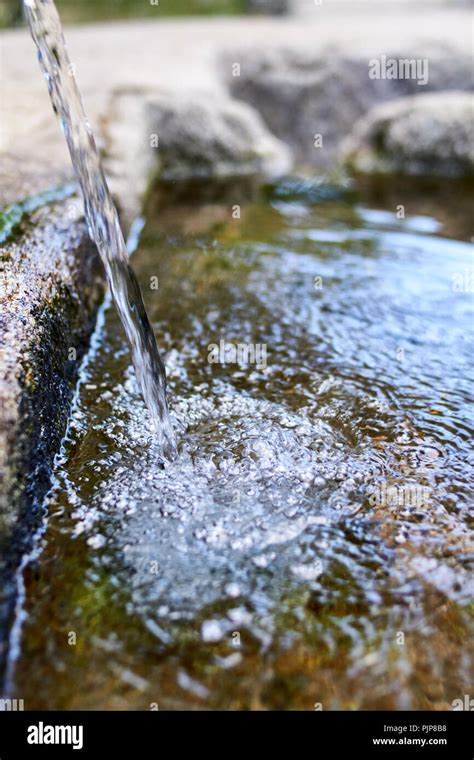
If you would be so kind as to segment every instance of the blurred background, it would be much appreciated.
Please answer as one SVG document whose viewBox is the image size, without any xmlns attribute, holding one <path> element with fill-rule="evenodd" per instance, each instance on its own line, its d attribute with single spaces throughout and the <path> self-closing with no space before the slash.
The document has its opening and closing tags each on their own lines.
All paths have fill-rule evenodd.
<svg viewBox="0 0 474 760">
<path fill-rule="evenodd" d="M 278 13 L 284 13 L 288 11 L 290 0 L 158 0 L 158 4 L 152 4 L 152 0 L 56 0 L 56 4 L 64 22 L 69 23 L 119 19 L 191 15 L 200 15 L 221 14 L 225 15 L 240 14 L 249 12 Z M 22 0 L 0 0 L 0 24 L 5 27 L 21 23 L 22 19 Z"/>
<path fill-rule="evenodd" d="M 64 23 L 76 23 L 119 19 L 192 15 L 210 15 L 214 14 L 231 15 L 248 13 L 281 15 L 289 13 L 302 14 L 314 11 L 314 6 L 320 4 L 353 8 L 357 5 L 364 6 L 375 5 L 379 9 L 384 6 L 416 5 L 435 6 L 465 6 L 470 4 L 470 0 L 351 0 L 293 0 L 55 0 Z M 0 27 L 13 26 L 22 23 L 22 0 L 0 0 Z"/>
</svg>

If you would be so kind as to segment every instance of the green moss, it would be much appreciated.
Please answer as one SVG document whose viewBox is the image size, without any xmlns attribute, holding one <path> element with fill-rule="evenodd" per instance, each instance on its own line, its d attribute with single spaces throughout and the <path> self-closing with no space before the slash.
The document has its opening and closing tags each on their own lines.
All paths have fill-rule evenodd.
<svg viewBox="0 0 474 760">
<path fill-rule="evenodd" d="M 245 12 L 246 0 L 161 0 L 155 5 L 143 0 L 88 0 L 79 3 L 75 0 L 57 0 L 58 9 L 64 22 L 69 23 L 134 18 L 160 18 L 168 16 L 199 15 L 223 14 L 230 15 L 241 13 Z"/>
<path fill-rule="evenodd" d="M 70 197 L 76 192 L 76 184 L 70 184 L 61 187 L 52 189 L 35 195 L 29 196 L 17 203 L 9 206 L 0 211 L 0 246 L 11 239 L 19 230 L 22 223 L 26 217 L 38 209 L 50 203 L 58 202 Z"/>
</svg>

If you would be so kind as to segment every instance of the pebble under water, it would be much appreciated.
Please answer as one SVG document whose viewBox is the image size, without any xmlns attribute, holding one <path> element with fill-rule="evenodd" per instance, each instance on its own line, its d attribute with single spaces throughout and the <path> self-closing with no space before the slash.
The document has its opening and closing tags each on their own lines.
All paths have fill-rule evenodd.
<svg viewBox="0 0 474 760">
<path fill-rule="evenodd" d="M 170 216 L 150 213 L 133 261 L 154 328 L 165 351 L 173 425 L 178 434 L 179 459 L 165 466 L 155 445 L 115 309 L 104 307 L 81 378 L 69 429 L 57 462 L 38 542 L 23 573 L 24 596 L 11 641 L 12 692 L 24 698 L 27 709 L 450 709 L 452 700 L 468 693 L 472 675 L 472 523 L 468 520 L 472 494 L 472 343 L 473 295 L 465 280 L 473 264 L 466 219 L 451 218 L 445 204 L 437 216 L 416 213 L 417 204 L 400 220 L 390 204 L 385 209 L 343 196 L 327 197 L 292 183 L 276 188 L 269 201 L 244 206 L 239 221 L 226 208 L 185 209 Z M 222 344 L 255 346 L 259 360 L 245 364 L 208 362 L 212 346 L 222 353 Z"/>
</svg>

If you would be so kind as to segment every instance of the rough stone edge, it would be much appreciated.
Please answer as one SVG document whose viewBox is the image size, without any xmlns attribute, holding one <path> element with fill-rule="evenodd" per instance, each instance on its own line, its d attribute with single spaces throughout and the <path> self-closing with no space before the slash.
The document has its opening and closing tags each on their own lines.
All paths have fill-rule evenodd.
<svg viewBox="0 0 474 760">
<path fill-rule="evenodd" d="M 395 99 L 374 107 L 355 123 L 352 134 L 343 141 L 341 148 L 341 160 L 350 172 L 360 174 L 376 174 L 414 176 L 429 176 L 441 178 L 458 178 L 472 180 L 474 173 L 474 146 L 469 118 L 474 114 L 474 92 L 450 90 Z M 376 143 L 384 140 L 394 126 L 405 131 L 406 136 L 402 145 L 396 145 L 390 150 Z M 437 129 L 437 142 L 424 144 L 419 140 L 424 132 L 433 131 L 433 123 Z M 459 147 L 454 141 L 459 138 L 459 128 L 455 129 L 457 117 L 459 126 L 465 126 L 465 132 L 461 136 L 464 140 Z M 409 119 L 414 116 L 419 120 L 414 133 L 409 134 L 410 124 Z M 445 155 L 447 146 L 452 155 Z"/>
<path fill-rule="evenodd" d="M 82 220 L 71 223 L 67 213 L 68 207 L 63 203 L 40 211 L 30 219 L 44 237 L 44 250 L 50 251 L 52 263 L 62 259 L 62 264 L 45 282 L 38 276 L 29 306 L 8 312 L 8 291 L 1 293 L 7 309 L 1 314 L 2 351 L 11 352 L 9 360 L 0 361 L 0 398 L 2 422 L 0 436 L 0 685 L 6 662 L 8 627 L 10 623 L 16 596 L 15 575 L 22 555 L 28 548 L 32 534 L 41 517 L 41 503 L 50 485 L 51 468 L 65 431 L 81 358 L 87 350 L 90 336 L 94 327 L 97 310 L 103 297 L 103 271 L 97 251 Z M 8 240 L 0 247 L 0 251 L 6 259 L 13 246 L 27 245 L 30 233 L 27 222 L 12 241 Z M 52 238 L 49 231 L 53 219 L 57 221 L 59 232 Z M 16 342 L 4 340 L 16 328 Z M 76 358 L 70 361 L 68 352 L 71 347 L 76 348 Z M 23 311 L 28 314 L 28 327 L 22 328 Z"/>
</svg>

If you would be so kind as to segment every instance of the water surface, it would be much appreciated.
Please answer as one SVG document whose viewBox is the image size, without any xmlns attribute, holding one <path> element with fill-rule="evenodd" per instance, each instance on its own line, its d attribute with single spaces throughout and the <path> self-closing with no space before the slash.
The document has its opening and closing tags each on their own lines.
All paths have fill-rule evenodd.
<svg viewBox="0 0 474 760">
<path fill-rule="evenodd" d="M 472 231 L 459 203 L 409 202 L 405 219 L 396 218 L 395 204 L 380 193 L 354 198 L 287 182 L 268 201 L 242 205 L 242 219 L 233 219 L 231 206 L 150 211 L 134 262 L 157 337 L 165 349 L 172 414 L 178 435 L 179 458 L 166 468 L 150 441 L 146 415 L 116 311 L 104 310 L 82 377 L 67 438 L 57 462 L 53 488 L 45 506 L 48 516 L 33 559 L 26 569 L 24 609 L 12 636 L 14 691 L 30 709 L 200 709 L 450 709 L 452 700 L 469 693 L 472 681 L 472 556 L 472 357 Z M 210 351 L 221 342 L 259 350 L 259 360 L 243 364 L 209 362 Z"/>
</svg>

